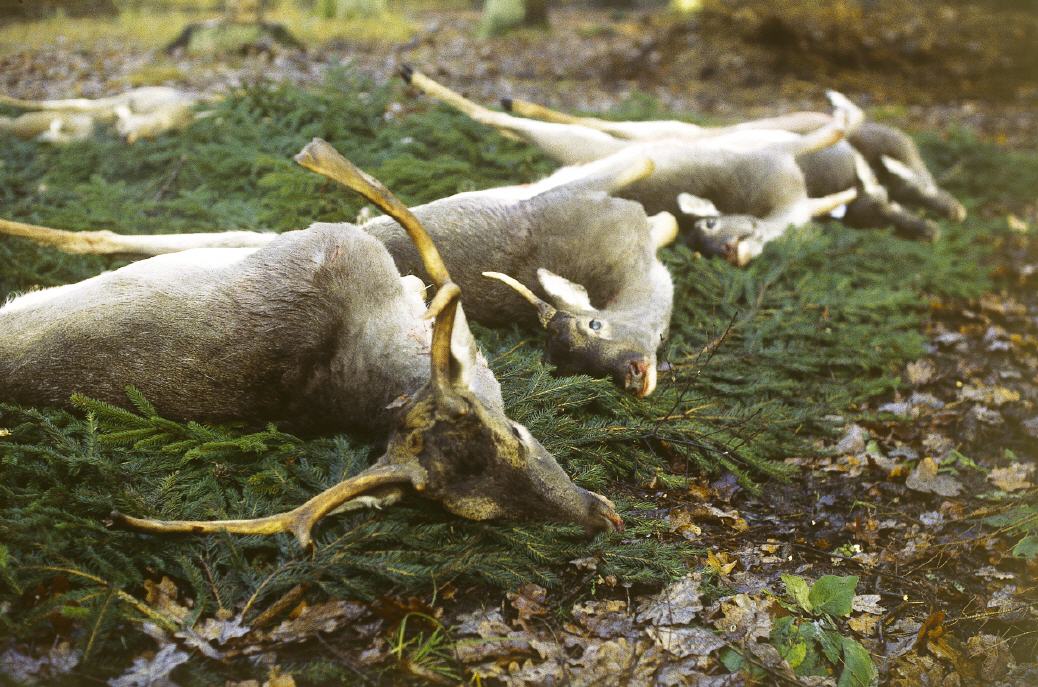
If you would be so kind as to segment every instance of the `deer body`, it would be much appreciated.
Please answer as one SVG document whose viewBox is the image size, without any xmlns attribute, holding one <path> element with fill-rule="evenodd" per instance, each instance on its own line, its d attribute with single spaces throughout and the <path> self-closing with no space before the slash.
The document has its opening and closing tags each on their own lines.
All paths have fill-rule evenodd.
<svg viewBox="0 0 1038 687">
<path fill-rule="evenodd" d="M 95 124 L 115 123 L 117 132 L 131 143 L 141 138 L 151 138 L 169 130 L 183 128 L 202 115 L 194 110 L 197 104 L 214 98 L 189 93 L 168 87 L 139 87 L 116 95 L 93 99 L 82 98 L 34 101 L 0 96 L 0 104 L 30 111 L 16 118 L 0 118 L 0 131 L 7 130 L 23 138 L 31 138 L 54 143 L 63 143 L 88 138 Z"/>
<path fill-rule="evenodd" d="M 245 418 L 255 421 L 287 420 L 292 427 L 310 431 L 368 428 L 386 431 L 393 417 L 385 407 L 400 395 L 413 395 L 428 378 L 429 321 L 420 320 L 425 304 L 413 288 L 407 289 L 390 257 L 376 240 L 355 226 L 337 225 L 284 234 L 264 248 L 198 249 L 151 258 L 76 284 L 28 294 L 0 308 L 0 398 L 35 405 L 65 405 L 74 391 L 117 404 L 125 403 L 125 386 L 136 385 L 164 416 L 217 422 Z M 482 400 L 501 408 L 499 391 Z M 481 376 L 488 382 L 492 377 L 484 365 Z"/>
<path fill-rule="evenodd" d="M 504 413 L 500 388 L 476 346 L 457 304 L 460 292 L 420 223 L 393 195 L 318 139 L 296 157 L 308 169 L 326 169 L 397 219 L 421 251 L 424 268 L 438 288 L 426 312 L 420 280 L 401 276 L 381 242 L 353 225 L 320 225 L 279 236 L 260 248 L 203 248 L 154 257 L 79 283 L 17 297 L 0 308 L 0 399 L 33 404 L 63 404 L 77 391 L 121 405 L 124 386 L 135 384 L 162 414 L 182 419 L 267 421 L 282 420 L 307 431 L 389 430 L 386 453 L 371 468 L 326 490 L 295 510 L 254 520 L 160 521 L 113 514 L 114 521 L 154 532 L 293 533 L 303 546 L 311 544 L 311 527 L 325 515 L 358 505 L 396 502 L 406 484 L 438 501 L 456 515 L 478 520 L 502 517 L 545 519 L 579 523 L 589 531 L 623 528 L 610 501 L 575 485 L 540 443 Z"/>
<path fill-rule="evenodd" d="M 534 185 L 464 193 L 410 209 L 438 246 L 455 281 L 467 294 L 465 310 L 474 320 L 492 327 L 539 320 L 547 329 L 547 357 L 562 373 L 606 376 L 635 395 L 646 396 L 655 388 L 656 351 L 667 334 L 673 302 L 673 282 L 656 253 L 658 246 L 670 240 L 676 228 L 670 215 L 648 218 L 640 204 L 608 196 L 605 190 L 565 186 L 543 190 Z M 277 234 L 252 232 L 120 236 L 109 232 L 67 232 L 0 220 L 0 231 L 49 243 L 70 252 L 157 254 L 197 247 L 260 246 L 281 240 Z M 431 282 L 420 253 L 391 217 L 379 217 L 362 224 L 363 231 L 381 240 L 401 273 L 415 275 Z M 506 274 L 534 291 L 541 302 L 549 302 L 554 315 L 545 318 L 543 308 L 531 309 L 528 296 L 482 275 L 488 271 Z M 331 233 L 347 224 L 316 224 L 308 230 Z M 616 177 L 612 175 L 600 185 L 607 189 Z"/>
<path fill-rule="evenodd" d="M 649 213 L 667 211 L 689 215 L 687 223 L 704 252 L 723 255 L 737 264 L 744 264 L 764 250 L 762 245 L 784 233 L 789 226 L 802 224 L 854 199 L 856 190 L 846 188 L 822 198 L 809 198 L 803 174 L 797 164 L 797 157 L 832 146 L 860 122 L 861 111 L 836 93 L 832 97 L 838 113 L 831 123 L 804 136 L 776 130 L 731 131 L 701 141 L 676 138 L 661 140 L 633 140 L 621 138 L 579 122 L 563 123 L 530 119 L 490 110 L 468 100 L 416 71 L 403 69 L 404 78 L 419 89 L 487 125 L 536 145 L 566 166 L 556 174 L 559 180 L 588 184 L 608 170 L 642 157 L 653 161 L 653 173 L 619 191 L 618 195 L 641 202 Z M 689 212 L 692 205 L 709 208 L 709 212 Z M 672 131 L 674 123 L 663 123 L 660 128 Z M 551 185 L 551 176 L 543 184 Z"/>
<path fill-rule="evenodd" d="M 848 207 L 847 222 L 866 227 L 890 224 L 912 235 L 927 236 L 936 233 L 936 228 L 901 207 L 898 202 L 926 208 L 949 220 L 964 221 L 967 211 L 953 196 L 938 186 L 911 137 L 895 127 L 874 122 L 865 121 L 847 131 L 847 145 L 838 145 L 799 158 L 811 195 L 826 195 L 855 184 L 859 192 L 858 199 Z M 575 117 L 521 100 L 503 99 L 504 108 L 524 116 L 564 125 L 573 125 L 626 141 L 681 140 L 708 143 L 725 137 L 737 139 L 749 135 L 751 141 L 770 131 L 806 134 L 832 124 L 832 114 L 802 111 L 720 127 L 706 127 L 675 120 L 645 121 L 612 121 L 589 117 Z M 861 177 L 854 156 L 855 152 L 862 155 L 872 171 Z"/>
</svg>

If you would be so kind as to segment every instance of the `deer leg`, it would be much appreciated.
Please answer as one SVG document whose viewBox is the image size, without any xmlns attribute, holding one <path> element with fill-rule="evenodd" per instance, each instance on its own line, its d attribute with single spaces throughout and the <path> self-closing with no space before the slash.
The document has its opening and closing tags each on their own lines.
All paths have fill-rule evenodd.
<svg viewBox="0 0 1038 687">
<path fill-rule="evenodd" d="M 554 110 L 538 104 L 523 100 L 502 97 L 501 104 L 504 109 L 522 117 L 535 119 L 546 122 L 576 125 L 600 131 L 617 138 L 632 141 L 642 141 L 672 138 L 687 140 L 694 140 L 715 135 L 718 130 L 702 127 L 686 122 L 673 120 L 629 121 L 614 121 L 591 117 L 574 116 Z"/>
<path fill-rule="evenodd" d="M 657 250 L 675 241 L 678 235 L 679 227 L 677 220 L 670 212 L 663 211 L 649 217 L 650 234 L 654 246 Z"/>
<path fill-rule="evenodd" d="M 52 246 L 68 253 L 78 254 L 151 256 L 188 250 L 195 248 L 216 248 L 220 247 L 237 248 L 260 247 L 272 241 L 278 234 L 270 232 L 235 231 L 227 232 L 139 235 L 122 235 L 107 230 L 89 231 L 68 231 L 0 219 L 0 233 L 28 239 L 40 244 Z"/>
<path fill-rule="evenodd" d="M 511 134 L 539 147 L 550 156 L 564 164 L 575 164 L 595 160 L 624 147 L 626 143 L 600 131 L 584 126 L 540 121 L 513 116 L 503 112 L 493 111 L 470 100 L 409 67 L 401 69 L 403 79 L 427 95 L 447 104 L 480 123 Z"/>
<path fill-rule="evenodd" d="M 426 472 L 419 465 L 403 465 L 376 465 L 318 494 L 302 505 L 290 511 L 262 518 L 248 519 L 204 521 L 170 521 L 136 518 L 114 511 L 111 516 L 114 523 L 149 532 L 160 533 L 193 533 L 198 534 L 224 532 L 245 535 L 265 535 L 286 532 L 292 533 L 303 548 L 310 548 L 312 541 L 311 530 L 318 521 L 367 491 L 401 483 L 410 483 L 418 492 L 425 488 Z"/>
<path fill-rule="evenodd" d="M 829 195 L 817 198 L 806 198 L 800 201 L 803 212 L 810 218 L 818 217 L 828 214 L 842 205 L 849 204 L 857 198 L 858 192 L 856 188 L 851 188 Z"/>
<path fill-rule="evenodd" d="M 529 197 L 568 185 L 581 190 L 599 190 L 610 194 L 614 194 L 629 186 L 650 176 L 655 170 L 655 163 L 638 149 L 632 149 L 621 154 L 611 155 L 590 162 L 563 167 L 544 179 L 527 186 L 526 190 Z"/>
<path fill-rule="evenodd" d="M 40 111 L 83 112 L 93 113 L 101 111 L 111 111 L 126 99 L 124 95 L 120 95 L 104 98 L 94 99 L 74 98 L 76 99 L 44 100 L 37 101 L 20 99 L 0 94 L 0 104 L 25 110 Z"/>
</svg>

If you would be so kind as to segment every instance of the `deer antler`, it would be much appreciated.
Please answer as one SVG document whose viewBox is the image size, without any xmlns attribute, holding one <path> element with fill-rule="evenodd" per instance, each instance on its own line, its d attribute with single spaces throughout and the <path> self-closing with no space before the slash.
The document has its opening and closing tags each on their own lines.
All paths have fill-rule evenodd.
<svg viewBox="0 0 1038 687">
<path fill-rule="evenodd" d="M 460 290 L 452 280 L 437 248 L 420 222 L 408 208 L 380 182 L 358 168 L 324 140 L 315 137 L 294 159 L 302 166 L 337 182 L 363 196 L 396 220 L 406 231 L 418 250 L 426 271 L 438 288 L 426 316 L 435 318 L 431 351 L 432 370 L 431 382 L 439 391 L 438 398 L 446 400 L 454 397 L 449 391 L 453 382 L 451 340 Z"/>
<path fill-rule="evenodd" d="M 247 535 L 253 534 L 266 535 L 290 531 L 304 548 L 309 548 L 312 543 L 311 530 L 318 521 L 346 502 L 367 491 L 392 484 L 409 483 L 418 491 L 425 489 L 426 471 L 417 463 L 410 464 L 376 465 L 320 493 L 293 510 L 261 518 L 251 519 L 205 521 L 176 520 L 166 521 L 131 517 L 114 510 L 111 515 L 113 522 L 145 531 L 160 533 L 209 533 L 224 532 Z"/>
<path fill-rule="evenodd" d="M 556 314 L 556 308 L 537 296 L 533 291 L 511 276 L 498 272 L 486 271 L 481 274 L 488 278 L 497 280 L 505 284 L 514 290 L 537 309 L 538 313 L 538 318 L 542 326 L 547 326 L 550 321 Z"/>
<path fill-rule="evenodd" d="M 427 272 L 437 287 L 442 287 L 451 280 L 446 267 L 434 243 L 413 213 L 380 182 L 358 168 L 323 139 L 315 138 L 293 158 L 301 166 L 335 181 L 365 197 L 400 223 L 415 244 Z"/>
</svg>

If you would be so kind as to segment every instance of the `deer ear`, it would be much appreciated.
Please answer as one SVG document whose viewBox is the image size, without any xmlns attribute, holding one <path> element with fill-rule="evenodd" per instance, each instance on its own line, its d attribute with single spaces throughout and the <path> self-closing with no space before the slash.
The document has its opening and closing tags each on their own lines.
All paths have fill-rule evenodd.
<svg viewBox="0 0 1038 687">
<path fill-rule="evenodd" d="M 477 364 L 479 353 L 478 346 L 467 323 L 463 308 L 459 306 L 456 313 L 451 340 L 451 353 L 454 364 L 453 369 L 454 375 L 453 380 L 455 384 L 471 390 L 473 386 L 472 376 Z"/>
<path fill-rule="evenodd" d="M 422 279 L 414 275 L 406 275 L 401 277 L 401 284 L 407 297 L 420 301 L 423 308 L 426 306 L 426 286 Z"/>
<path fill-rule="evenodd" d="M 559 306 L 568 310 L 585 311 L 594 310 L 587 292 L 584 286 L 573 282 L 544 268 L 538 268 L 537 273 L 538 279 L 542 287 L 551 299 Z"/>
<path fill-rule="evenodd" d="M 722 215 L 712 201 L 684 192 L 678 195 L 677 199 L 679 208 L 684 214 L 696 217 L 716 217 Z"/>
<path fill-rule="evenodd" d="M 918 182 L 918 176 L 912 169 L 902 162 L 884 154 L 881 158 L 882 163 L 887 171 L 893 175 L 905 181 L 914 182 Z"/>
</svg>

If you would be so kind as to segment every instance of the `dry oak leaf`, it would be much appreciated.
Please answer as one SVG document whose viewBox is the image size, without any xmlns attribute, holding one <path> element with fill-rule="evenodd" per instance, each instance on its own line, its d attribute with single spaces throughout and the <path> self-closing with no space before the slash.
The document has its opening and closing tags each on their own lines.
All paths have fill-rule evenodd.
<svg viewBox="0 0 1038 687">
<path fill-rule="evenodd" d="M 330 600 L 316 605 L 305 605 L 299 614 L 282 622 L 270 632 L 269 639 L 276 642 L 298 642 L 307 640 L 321 633 L 329 633 L 346 624 L 351 624 L 369 612 L 368 606 L 354 602 L 342 600 Z"/>
<path fill-rule="evenodd" d="M 508 592 L 506 596 L 513 608 L 517 611 L 519 623 L 525 628 L 528 621 L 533 618 L 546 615 L 547 611 L 544 605 L 547 593 L 544 587 L 532 583 L 526 583 L 520 587 L 517 592 Z"/>
<path fill-rule="evenodd" d="M 629 613 L 627 602 L 619 600 L 606 600 L 602 601 L 587 601 L 574 605 L 572 612 L 574 619 L 592 635 L 601 638 L 608 638 L 620 636 L 626 636 L 634 632 L 634 619 L 633 614 Z"/>
<path fill-rule="evenodd" d="M 989 387 L 980 385 L 967 385 L 960 390 L 959 394 L 962 399 L 979 403 L 999 407 L 1007 403 L 1015 402 L 1020 400 L 1020 396 L 1019 392 L 1005 387 L 993 386 Z"/>
<path fill-rule="evenodd" d="M 647 622 L 657 625 L 683 625 L 692 622 L 703 608 L 701 599 L 700 580 L 699 576 L 690 576 L 677 581 L 671 584 L 654 597 L 642 601 L 637 618 L 638 622 Z"/>
<path fill-rule="evenodd" d="M 706 655 L 726 645 L 726 641 L 709 629 L 689 626 L 690 627 L 647 627 L 647 632 L 660 648 L 678 657 Z"/>
<path fill-rule="evenodd" d="M 1036 468 L 1033 464 L 1015 463 L 1006 467 L 992 469 L 986 478 L 999 489 L 1009 492 L 1031 488 L 1034 484 L 1027 479 Z"/>
<path fill-rule="evenodd" d="M 173 619 L 178 623 L 182 623 L 189 612 L 189 608 L 177 602 L 178 591 L 174 582 L 167 576 L 163 576 L 159 584 L 147 579 L 143 582 L 146 594 L 145 603 L 169 618 Z"/>
<path fill-rule="evenodd" d="M 918 463 L 915 469 L 911 472 L 906 480 L 906 486 L 913 490 L 926 493 L 933 493 L 948 497 L 956 496 L 962 491 L 962 485 L 954 477 L 938 474 L 938 464 L 930 457 L 926 457 Z"/>
<path fill-rule="evenodd" d="M 758 638 L 767 638 L 770 634 L 772 623 L 768 608 L 770 601 L 761 601 L 744 594 L 737 594 L 720 602 L 722 617 L 714 622 L 715 627 L 723 632 L 729 641 L 752 641 Z"/>
</svg>

